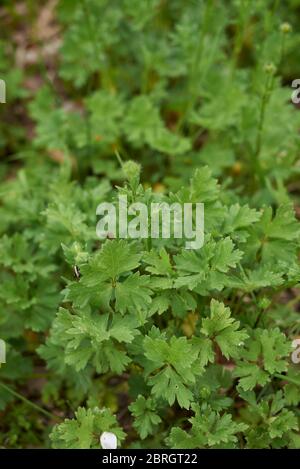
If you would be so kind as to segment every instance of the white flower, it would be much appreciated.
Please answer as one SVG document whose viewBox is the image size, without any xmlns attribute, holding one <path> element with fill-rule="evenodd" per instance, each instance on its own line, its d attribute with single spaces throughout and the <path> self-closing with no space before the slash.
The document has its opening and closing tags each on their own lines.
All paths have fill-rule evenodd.
<svg viewBox="0 0 300 469">
<path fill-rule="evenodd" d="M 1 363 L 6 363 L 6 347 L 5 343 L 1 338 L 0 340 L 0 366 L 1 368 Z"/>
<path fill-rule="evenodd" d="M 117 447 L 117 438 L 115 434 L 111 432 L 103 432 L 100 437 L 100 441 L 102 449 L 116 449 Z"/>
</svg>

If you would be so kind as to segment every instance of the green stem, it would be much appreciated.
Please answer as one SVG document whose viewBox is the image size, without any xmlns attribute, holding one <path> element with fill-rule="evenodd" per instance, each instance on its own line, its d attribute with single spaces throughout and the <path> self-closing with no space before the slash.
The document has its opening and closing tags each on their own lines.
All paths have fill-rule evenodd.
<svg viewBox="0 0 300 469">
<path fill-rule="evenodd" d="M 271 92 L 273 88 L 274 80 L 274 75 L 267 75 L 265 87 L 262 97 L 261 104 L 259 119 L 255 148 L 254 155 L 254 168 L 261 179 L 262 178 L 261 169 L 259 162 L 259 156 L 261 151 L 262 141 L 262 136 L 265 119 L 266 108 L 269 101 Z"/>
<path fill-rule="evenodd" d="M 115 155 L 122 169 L 123 165 L 123 161 L 121 157 L 119 152 L 116 150 L 115 153 Z"/>
<path fill-rule="evenodd" d="M 44 414 L 46 416 L 51 419 L 59 419 L 61 418 L 57 416 L 52 414 L 36 404 L 35 404 L 17 392 L 12 389 L 8 386 L 1 382 L 0 381 L 0 386 L 12 395 L 28 405 L 39 412 Z"/>
<path fill-rule="evenodd" d="M 253 328 L 257 328 L 258 327 L 264 311 L 263 309 L 259 309 L 261 310 L 259 311 L 254 323 Z"/>
<path fill-rule="evenodd" d="M 299 302 L 300 304 L 300 294 L 297 295 L 297 296 L 289 301 L 286 306 L 287 306 L 287 308 L 293 307 L 293 306 Z"/>
<path fill-rule="evenodd" d="M 285 54 L 285 49 L 286 35 L 285 33 L 281 33 L 282 35 L 281 40 L 280 55 L 278 64 L 278 68 L 280 68 L 282 67 Z"/>
<path fill-rule="evenodd" d="M 265 89 L 262 98 L 260 111 L 258 128 L 256 140 L 255 151 L 255 157 L 256 159 L 259 155 L 261 148 L 261 140 L 264 121 L 268 95 L 268 89 L 269 77 L 267 77 Z"/>
<path fill-rule="evenodd" d="M 300 380 L 295 379 L 287 376 L 275 373 L 274 376 L 279 379 L 284 380 L 296 385 L 300 386 Z"/>
<path fill-rule="evenodd" d="M 232 76 L 237 68 L 239 56 L 242 49 L 245 31 L 246 30 L 247 14 L 247 6 L 243 0 L 239 11 L 238 20 L 236 24 L 236 30 L 235 34 L 233 50 L 231 63 L 230 65 L 231 71 L 230 75 Z"/>
</svg>

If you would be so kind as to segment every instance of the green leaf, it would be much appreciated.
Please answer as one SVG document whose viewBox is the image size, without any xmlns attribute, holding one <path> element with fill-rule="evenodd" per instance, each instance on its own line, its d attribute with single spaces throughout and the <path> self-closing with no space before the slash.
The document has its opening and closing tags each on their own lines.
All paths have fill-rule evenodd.
<svg viewBox="0 0 300 469">
<path fill-rule="evenodd" d="M 117 437 L 119 446 L 125 436 L 125 435 L 119 426 L 116 418 L 109 409 L 100 409 L 96 407 L 92 409 L 85 409 L 79 407 L 75 413 L 75 418 L 71 420 L 67 419 L 62 423 L 55 426 L 50 435 L 51 442 L 54 449 L 74 449 L 78 448 L 82 449 L 99 448 L 100 444 L 99 440 L 102 432 L 107 431 L 113 432 Z"/>
<path fill-rule="evenodd" d="M 162 338 L 154 338 L 146 336 L 143 343 L 144 350 L 144 354 L 147 360 L 146 369 L 146 373 L 149 383 L 152 387 L 152 392 L 157 398 L 161 397 L 165 399 L 172 405 L 176 399 L 181 407 L 188 408 L 192 399 L 192 393 L 187 387 L 195 382 L 195 375 L 197 371 L 194 366 L 196 364 L 198 352 L 186 338 L 182 337 L 178 338 L 172 337 L 168 343 Z"/>
<path fill-rule="evenodd" d="M 134 426 L 140 435 L 141 439 L 145 439 L 148 435 L 152 435 L 155 431 L 158 425 L 162 421 L 158 414 L 157 416 L 155 401 L 150 398 L 146 399 L 141 395 L 139 395 L 134 403 L 129 406 L 129 410 L 130 410 L 134 418 Z"/>
<path fill-rule="evenodd" d="M 241 323 L 232 319 L 230 309 L 225 307 L 224 304 L 212 299 L 210 306 L 210 316 L 202 320 L 201 333 L 217 342 L 223 354 L 227 359 L 231 356 L 234 357 L 239 355 L 239 350 L 248 336 L 247 332 L 238 330 Z"/>
<path fill-rule="evenodd" d="M 230 444 L 232 448 L 237 442 L 237 433 L 247 430 L 247 425 L 233 421 L 231 414 L 225 414 L 221 415 L 218 413 L 213 411 L 209 408 L 203 410 L 199 405 L 195 404 L 191 408 L 196 415 L 188 420 L 192 425 L 192 429 L 188 432 L 176 427 L 173 428 L 167 440 L 168 446 L 177 449 L 186 448 L 190 449 L 195 448 L 211 448 L 218 447 Z"/>
<path fill-rule="evenodd" d="M 107 278 L 116 279 L 121 274 L 133 270 L 139 266 L 139 261 L 141 257 L 141 254 L 135 252 L 131 246 L 123 240 L 118 241 L 116 240 L 107 240 L 99 252 L 91 262 L 91 267 L 92 271 L 104 274 Z"/>
<path fill-rule="evenodd" d="M 241 350 L 241 355 L 242 360 L 238 361 L 236 369 L 234 371 L 234 375 L 240 377 L 239 385 L 244 391 L 251 390 L 258 384 L 263 386 L 270 381 L 272 374 L 287 371 L 288 367 L 288 356 L 291 351 L 291 344 L 284 335 L 277 327 L 271 330 L 263 329 L 257 329 L 253 331 L 251 337 L 247 340 L 245 348 Z"/>
<path fill-rule="evenodd" d="M 127 311 L 132 312 L 136 311 L 147 310 L 151 302 L 151 297 L 152 291 L 149 286 L 150 282 L 148 276 L 140 276 L 138 272 L 126 278 L 123 282 L 117 282 L 115 287 L 116 305 L 116 310 L 123 314 Z"/>
</svg>

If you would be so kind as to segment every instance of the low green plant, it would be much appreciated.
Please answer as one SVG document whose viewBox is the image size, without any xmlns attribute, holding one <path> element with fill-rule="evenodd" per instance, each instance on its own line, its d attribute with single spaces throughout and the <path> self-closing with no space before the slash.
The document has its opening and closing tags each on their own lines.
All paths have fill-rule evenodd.
<svg viewBox="0 0 300 469">
<path fill-rule="evenodd" d="M 26 120 L 34 129 L 29 140 L 24 135 L 24 125 L 11 127 L 5 118 L 1 129 L 0 250 L 0 338 L 6 342 L 6 362 L 0 369 L 0 445 L 6 447 L 100 448 L 100 437 L 103 432 L 115 433 L 119 448 L 300 448 L 299 423 L 300 384 L 299 365 L 291 361 L 292 341 L 299 333 L 300 231 L 299 214 L 299 110 L 291 102 L 290 80 L 298 73 L 299 1 L 260 1 L 60 0 L 54 18 L 60 27 L 61 49 L 52 74 L 43 69 L 42 86 L 33 93 L 25 90 L 24 80 L 41 73 L 40 63 L 5 75 L 10 92 L 2 115 L 12 114 L 20 102 Z M 119 195 L 126 195 L 129 203 L 205 203 L 205 235 L 202 249 L 186 250 L 185 239 L 99 239 L 96 234 L 96 208 L 101 201 L 116 202 Z M 14 19 L 10 27 L 18 27 L 22 19 L 17 9 L 6 1 L 4 11 Z M 9 46 L 0 57 L 0 71 L 14 68 Z M 31 19 L 34 24 L 37 13 L 31 1 Z"/>
</svg>

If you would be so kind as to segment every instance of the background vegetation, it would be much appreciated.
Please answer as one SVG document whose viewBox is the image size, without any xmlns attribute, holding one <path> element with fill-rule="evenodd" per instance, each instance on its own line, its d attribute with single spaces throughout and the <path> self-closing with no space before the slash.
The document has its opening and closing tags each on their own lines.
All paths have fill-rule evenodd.
<svg viewBox="0 0 300 469">
<path fill-rule="evenodd" d="M 114 431 L 122 447 L 212 448 L 217 447 L 256 448 L 300 447 L 299 420 L 300 384 L 299 365 L 291 363 L 292 340 L 300 333 L 299 298 L 300 173 L 299 156 L 300 113 L 291 102 L 291 80 L 300 77 L 300 0 L 253 0 L 52 0 L 46 1 L 1 1 L 0 77 L 7 83 L 7 104 L 0 104 L 0 338 L 7 342 L 7 363 L 0 368 L 0 446 L 7 448 L 48 447 L 100 447 L 99 436 L 104 431 Z M 184 240 L 142 241 L 96 240 L 96 207 L 103 200 L 114 200 L 119 193 L 126 194 L 130 201 L 156 201 L 205 202 L 206 245 L 198 251 L 184 250 Z M 80 268 L 81 278 L 74 278 L 74 264 Z M 117 160 L 116 151 L 121 155 L 123 165 Z"/>
</svg>

